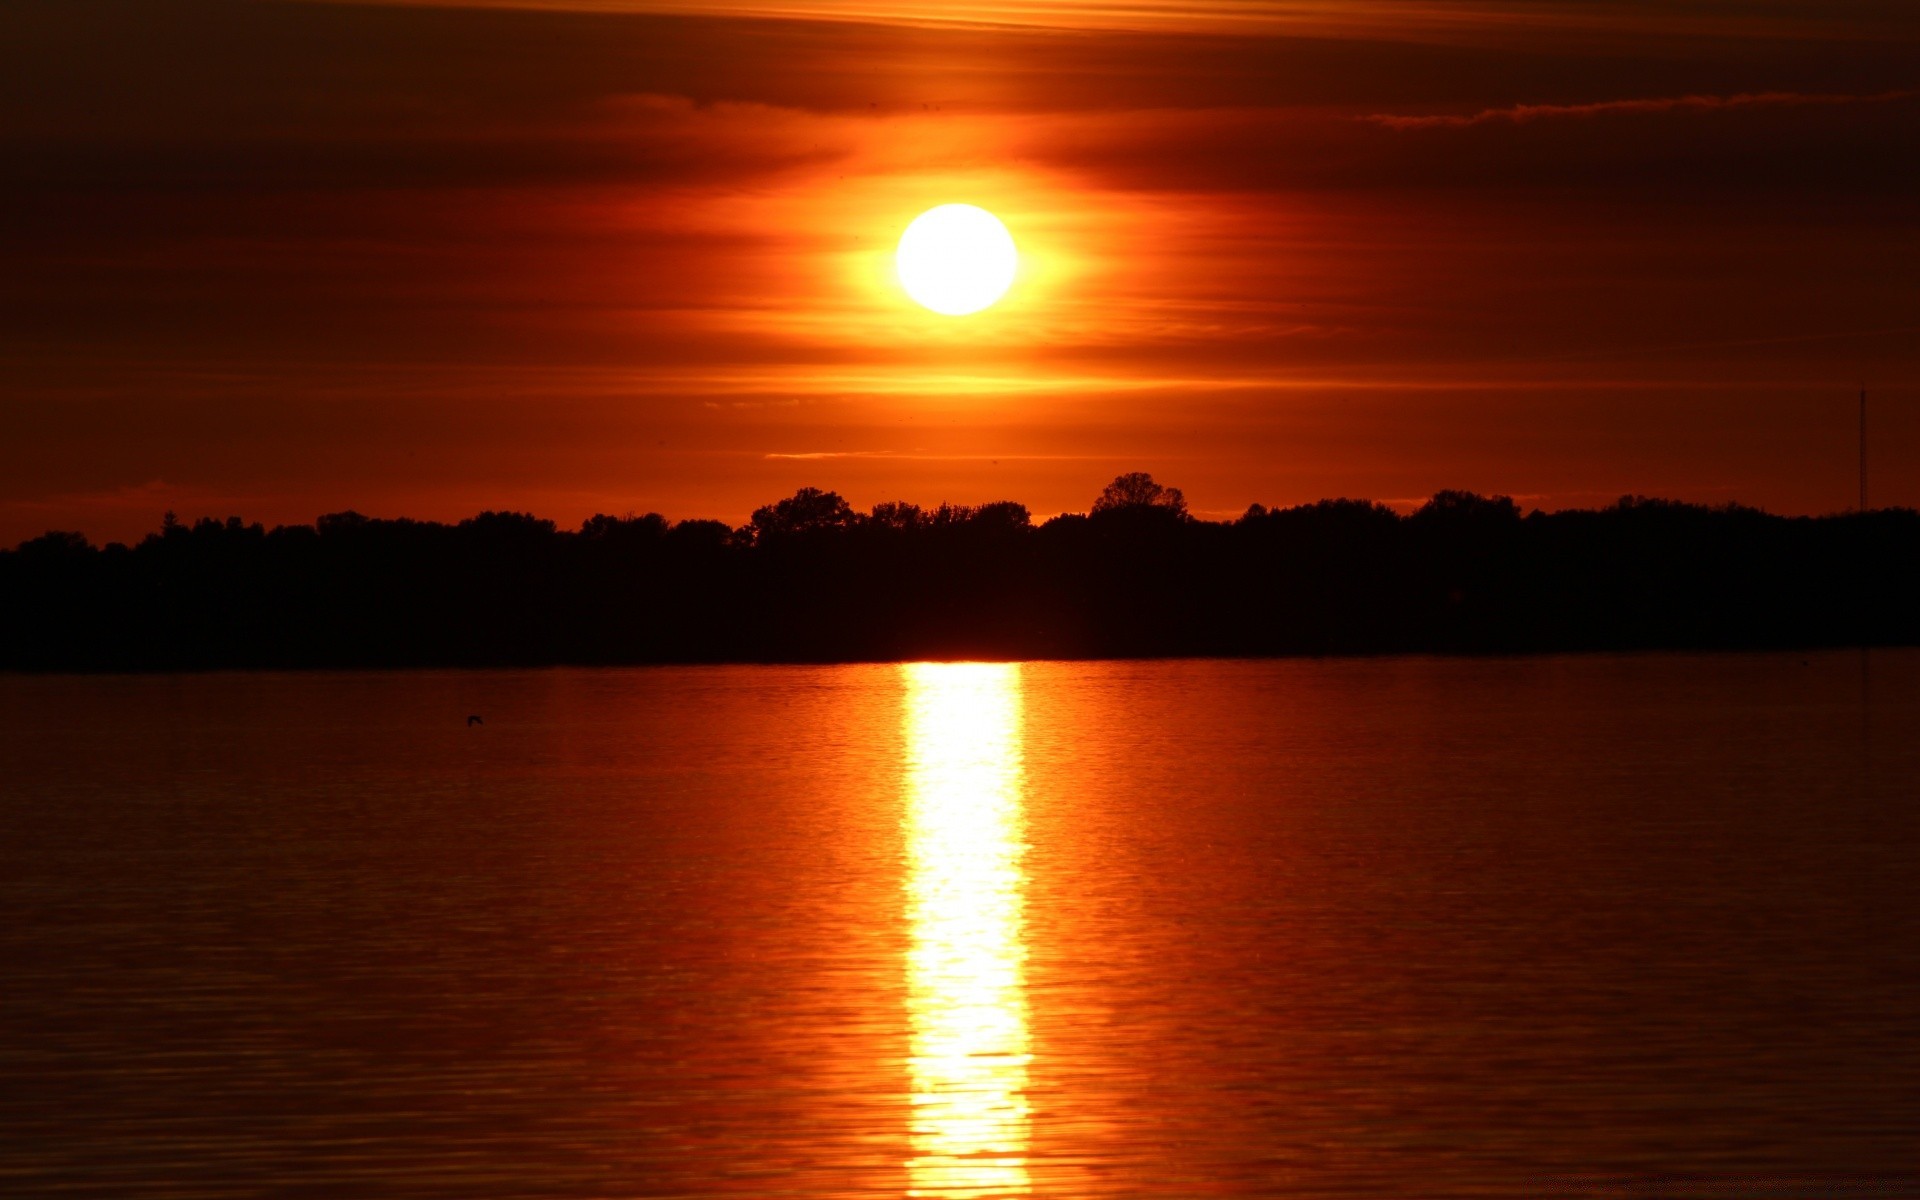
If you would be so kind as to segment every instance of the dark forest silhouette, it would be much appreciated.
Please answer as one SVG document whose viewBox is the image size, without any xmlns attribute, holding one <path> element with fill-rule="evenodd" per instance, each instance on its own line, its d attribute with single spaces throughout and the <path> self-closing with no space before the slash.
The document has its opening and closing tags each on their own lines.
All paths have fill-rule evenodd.
<svg viewBox="0 0 1920 1200">
<path fill-rule="evenodd" d="M 0 554 L 0 668 L 129 669 L 1355 653 L 1816 646 L 1920 643 L 1920 513 L 1905 508 L 1807 519 L 1630 497 L 1602 510 L 1524 513 L 1508 498 L 1442 491 L 1409 517 L 1370 501 L 1331 500 L 1214 522 L 1191 518 L 1180 493 L 1138 473 L 1117 478 L 1086 513 L 1063 515 L 1036 526 L 1018 502 L 925 509 L 896 501 L 859 513 L 836 493 L 809 488 L 754 512 L 748 525 L 599 515 L 572 532 L 520 512 L 487 512 L 454 525 L 342 513 L 270 530 L 235 519 L 166 524 L 134 546 L 94 547 L 78 534 L 51 533 Z"/>
</svg>

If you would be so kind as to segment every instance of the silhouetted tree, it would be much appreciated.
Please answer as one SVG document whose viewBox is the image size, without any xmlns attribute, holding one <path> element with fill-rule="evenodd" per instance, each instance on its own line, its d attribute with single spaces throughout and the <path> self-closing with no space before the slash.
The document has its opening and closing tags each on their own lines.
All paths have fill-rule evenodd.
<svg viewBox="0 0 1920 1200">
<path fill-rule="evenodd" d="M 371 519 L 353 510 L 321 515 L 316 522 L 317 532 L 323 537 L 331 535 L 345 535 L 367 528 L 373 523 Z"/>
<path fill-rule="evenodd" d="M 791 497 L 755 510 L 750 519 L 750 526 L 757 540 L 770 536 L 793 535 L 848 527 L 856 521 L 856 515 L 848 503 L 837 493 L 804 486 Z"/>
<path fill-rule="evenodd" d="M 908 531 L 918 528 L 925 522 L 925 515 L 920 506 L 905 502 L 895 501 L 876 504 L 867 519 L 868 523 L 876 527 L 893 530 Z"/>
<path fill-rule="evenodd" d="M 671 532 L 671 538 L 682 545 L 716 550 L 728 544 L 733 532 L 724 522 L 702 519 L 690 519 L 676 523 Z"/>
<path fill-rule="evenodd" d="M 1031 514 L 1024 504 L 1011 501 L 999 501 L 978 506 L 972 513 L 971 523 L 983 528 L 1013 530 L 1031 528 Z"/>
<path fill-rule="evenodd" d="M 77 532 L 49 531 L 39 537 L 21 543 L 16 551 L 24 560 L 38 562 L 84 559 L 95 550 L 84 534 Z"/>
<path fill-rule="evenodd" d="M 484 538 L 501 539 L 533 540 L 549 537 L 556 531 L 555 523 L 526 513 L 506 511 L 486 511 L 458 523 L 459 529 Z"/>
<path fill-rule="evenodd" d="M 1457 525 L 1495 525 L 1517 522 L 1521 515 L 1517 505 L 1507 496 L 1484 497 L 1471 492 L 1458 490 L 1444 490 L 1437 493 L 1414 514 L 1415 521 Z"/>
<path fill-rule="evenodd" d="M 582 537 L 590 541 L 630 544 L 638 542 L 656 541 L 666 536 L 670 527 L 669 522 L 658 513 L 650 513 L 637 517 L 629 512 L 624 518 L 599 513 L 584 521 L 580 532 Z"/>
<path fill-rule="evenodd" d="M 1164 487 L 1153 480 L 1150 474 L 1143 472 L 1132 472 L 1118 476 L 1106 487 L 1095 501 L 1091 510 L 1094 515 L 1126 509 L 1162 509 L 1180 516 L 1186 516 L 1187 506 L 1181 489 Z"/>
</svg>

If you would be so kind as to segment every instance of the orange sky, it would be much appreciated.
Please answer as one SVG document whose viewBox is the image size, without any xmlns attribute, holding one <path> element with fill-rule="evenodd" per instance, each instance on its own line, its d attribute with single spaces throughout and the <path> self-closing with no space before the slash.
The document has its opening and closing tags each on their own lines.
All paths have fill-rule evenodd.
<svg viewBox="0 0 1920 1200">
<path fill-rule="evenodd" d="M 1040 514 L 1080 508 L 1118 471 L 1150 469 L 1208 516 L 1345 494 L 1407 504 L 1443 486 L 1505 492 L 1542 507 L 1591 505 L 1630 491 L 1817 513 L 1854 498 L 1854 387 L 1873 389 L 1875 502 L 1920 504 L 1920 20 L 1896 2 L 1322 3 L 887 5 L 859 0 L 785 4 L 363 5 L 236 0 L 22 0 L 0 12 L 0 260 L 0 543 L 58 526 L 121 539 L 152 529 L 162 511 L 298 522 L 335 509 L 446 519 L 509 506 L 572 522 L 601 509 L 742 520 L 751 507 L 811 483 L 856 502 L 1021 499 Z M 1022 276 L 1001 306 L 957 320 L 918 310 L 891 282 L 890 246 L 916 212 L 950 200 L 995 210 L 1022 246 Z"/>
</svg>

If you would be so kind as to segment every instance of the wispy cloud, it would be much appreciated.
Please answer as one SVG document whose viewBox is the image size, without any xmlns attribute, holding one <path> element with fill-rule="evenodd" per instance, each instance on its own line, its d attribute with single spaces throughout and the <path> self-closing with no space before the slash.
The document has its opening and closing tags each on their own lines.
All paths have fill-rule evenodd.
<svg viewBox="0 0 1920 1200">
<path fill-rule="evenodd" d="M 761 455 L 764 460 L 889 459 L 911 461 L 954 462 L 988 462 L 997 464 L 1003 461 L 1030 461 L 1043 462 L 1066 461 L 1106 461 L 1117 457 L 1112 455 L 1063 454 L 945 454 L 904 451 L 876 450 L 862 451 L 771 452 Z"/>
<path fill-rule="evenodd" d="M 1871 22 L 1852 6 L 1828 0 L 1833 12 L 1799 10 L 1761 0 L 1743 0 L 1715 5 L 1676 5 L 1670 0 L 1617 0 L 1602 6 L 1587 0 L 322 0 L 334 4 L 379 4 L 408 7 L 548 10 L 628 14 L 678 14 L 739 19 L 770 18 L 924 26 L 1031 27 L 1047 29 L 1266 34 L 1409 39 L 1488 40 L 1547 35 L 1643 34 L 1806 39 L 1850 32 Z M 1893 25 L 1898 17 L 1884 17 L 1878 23 Z"/>
<path fill-rule="evenodd" d="M 1361 119 L 1392 129 L 1407 130 L 1442 128 L 1461 128 L 1498 123 L 1523 124 L 1541 120 L 1681 112 L 1704 112 L 1746 108 L 1818 106 L 1891 102 L 1915 97 L 1920 91 L 1895 90 L 1868 94 L 1776 92 L 1742 93 L 1724 96 L 1699 94 L 1669 97 L 1622 99 L 1570 105 L 1524 104 L 1483 110 L 1472 114 L 1443 114 L 1421 115 L 1371 114 Z"/>
</svg>

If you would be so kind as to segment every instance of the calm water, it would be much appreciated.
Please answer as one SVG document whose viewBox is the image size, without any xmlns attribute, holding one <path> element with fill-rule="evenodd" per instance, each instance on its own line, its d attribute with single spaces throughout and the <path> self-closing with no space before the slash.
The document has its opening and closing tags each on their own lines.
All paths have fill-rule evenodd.
<svg viewBox="0 0 1920 1200">
<path fill-rule="evenodd" d="M 1920 652 L 1794 656 L 951 665 L 120 678 L 0 678 L 0 1193 L 25 1196 L 1000 1196 L 1920 1196 Z"/>
</svg>

